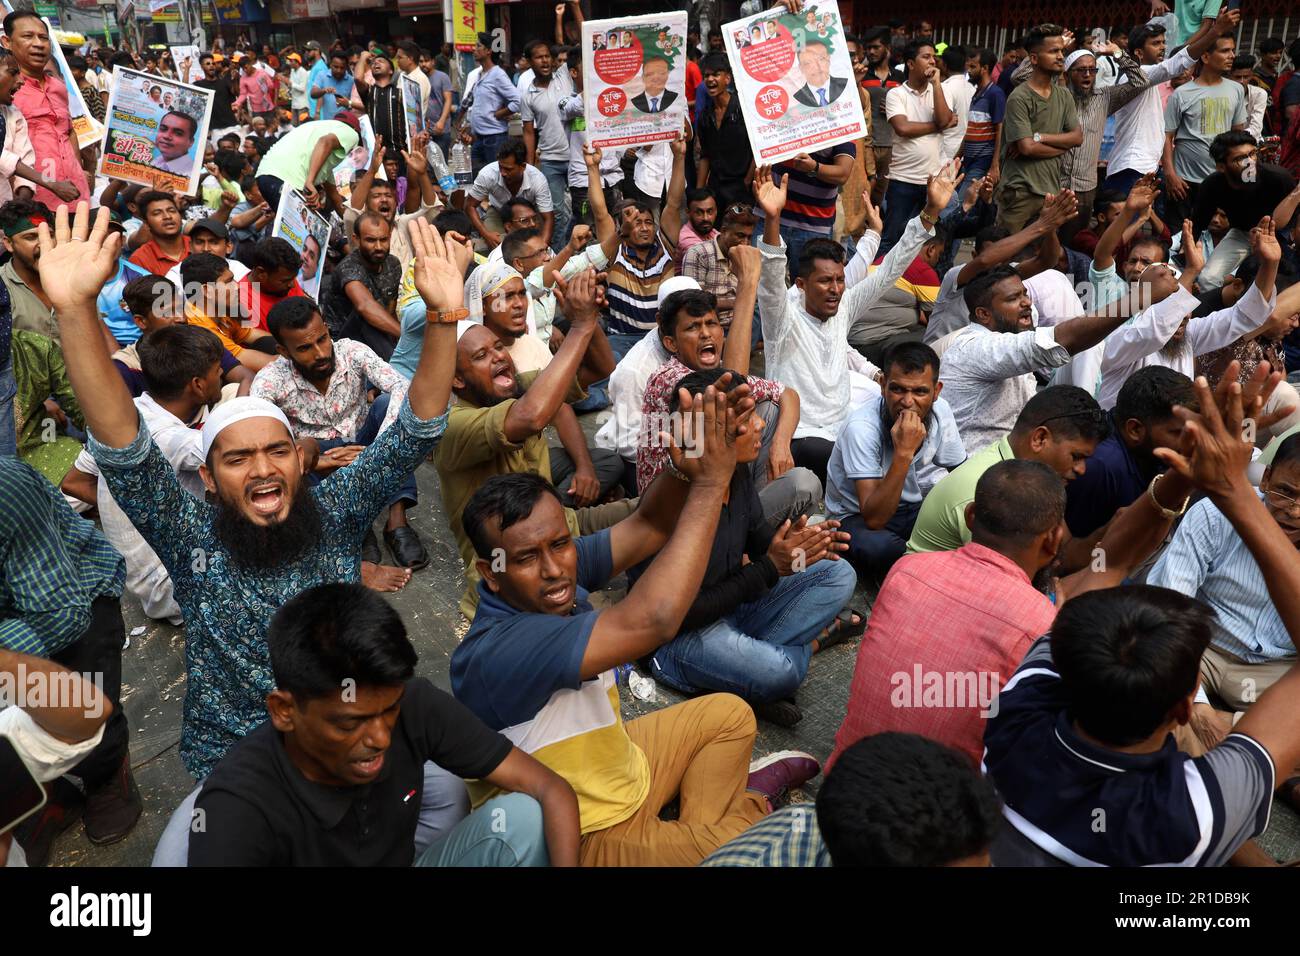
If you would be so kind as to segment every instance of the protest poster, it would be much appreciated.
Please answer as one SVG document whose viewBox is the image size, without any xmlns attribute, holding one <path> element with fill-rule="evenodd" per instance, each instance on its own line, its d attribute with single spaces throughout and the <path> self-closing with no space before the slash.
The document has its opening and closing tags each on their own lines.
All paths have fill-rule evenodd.
<svg viewBox="0 0 1300 956">
<path fill-rule="evenodd" d="M 802 153 L 808 153 L 865 136 L 866 125 L 837 4 L 832 0 L 808 0 L 797 15 L 782 6 L 723 25 L 722 32 L 756 164 L 771 165 Z"/>
<path fill-rule="evenodd" d="M 272 236 L 280 237 L 289 242 L 302 257 L 302 266 L 298 278 L 299 284 L 307 295 L 319 300 L 320 285 L 325 263 L 325 253 L 328 248 L 331 227 L 328 221 L 318 213 L 311 209 L 305 196 L 298 190 L 287 188 L 282 191 L 280 202 L 272 227 Z"/>
<path fill-rule="evenodd" d="M 684 127 L 687 109 L 685 88 L 687 13 L 667 12 L 658 14 L 585 22 L 582 28 L 586 141 L 590 146 L 604 148 L 631 146 L 674 140 Z"/>
<path fill-rule="evenodd" d="M 375 137 L 369 116 L 363 114 L 359 116 L 360 134 L 360 141 L 334 169 L 334 179 L 336 187 L 345 201 L 350 199 L 353 181 L 368 168 L 375 146 Z M 386 179 L 386 172 L 382 168 L 378 171 L 377 178 Z"/>
<path fill-rule="evenodd" d="M 103 127 L 93 116 L 87 108 L 79 87 L 72 75 L 60 46 L 52 41 L 49 47 L 67 91 L 72 133 L 76 137 L 79 150 L 98 143 L 103 136 Z M 49 36 L 54 39 L 54 31 L 48 19 L 42 18 Z"/>
<path fill-rule="evenodd" d="M 398 77 L 400 88 L 407 134 L 407 145 L 414 144 L 416 136 L 424 130 L 424 112 L 422 106 L 422 100 L 421 89 L 418 83 L 411 78 L 399 73 Z"/>
<path fill-rule="evenodd" d="M 210 124 L 213 96 L 212 91 L 117 66 L 114 70 L 114 82 L 106 112 L 107 123 L 98 173 L 106 177 L 144 184 L 156 189 L 195 195 L 202 172 L 202 160 Z"/>
<path fill-rule="evenodd" d="M 200 62 L 201 58 L 201 51 L 196 45 L 169 46 L 177 78 L 183 83 L 192 83 L 204 77 Z"/>
</svg>

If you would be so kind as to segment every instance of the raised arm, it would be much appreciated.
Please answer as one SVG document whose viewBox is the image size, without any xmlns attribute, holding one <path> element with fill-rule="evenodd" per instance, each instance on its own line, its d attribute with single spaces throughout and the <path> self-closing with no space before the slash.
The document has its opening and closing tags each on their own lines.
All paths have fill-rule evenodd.
<svg viewBox="0 0 1300 956">
<path fill-rule="evenodd" d="M 737 277 L 738 283 L 732 320 L 727 332 L 722 355 L 722 365 L 742 375 L 749 375 L 752 346 L 752 325 L 763 261 L 762 253 L 755 247 L 744 243 L 731 248 L 727 254 L 733 274 Z"/>
<path fill-rule="evenodd" d="M 1093 262 L 1094 270 L 1100 272 L 1108 269 L 1115 264 L 1114 255 L 1122 240 L 1125 228 L 1132 219 L 1141 215 L 1149 208 L 1159 194 L 1154 172 L 1140 178 L 1131 189 L 1126 199 L 1123 213 L 1112 221 L 1099 239 L 1094 251 Z"/>
<path fill-rule="evenodd" d="M 588 172 L 588 202 L 591 207 L 597 239 L 606 258 L 612 261 L 618 250 L 620 239 L 618 227 L 606 206 L 603 183 L 599 168 L 602 158 L 602 151 L 598 148 L 584 148 L 583 156 Z"/>
<path fill-rule="evenodd" d="M 685 191 L 685 165 L 686 151 L 690 144 L 686 133 L 681 133 L 671 145 L 672 157 L 672 169 L 667 192 L 667 197 L 660 218 L 660 232 L 671 253 L 675 251 L 678 236 L 681 230 L 682 220 L 681 214 Z"/>
<path fill-rule="evenodd" d="M 38 231 L 41 253 L 38 264 L 43 285 L 58 318 L 68 376 L 84 410 L 87 428 L 100 443 L 112 448 L 126 448 L 138 435 L 139 413 L 104 344 L 96 302 L 100 290 L 115 273 L 122 237 L 108 232 L 109 210 L 101 205 L 93 221 L 87 203 L 80 202 L 74 220 L 70 225 L 67 207 L 59 206 L 53 231 L 43 222 Z"/>
<path fill-rule="evenodd" d="M 456 323 L 445 321 L 443 316 L 460 309 L 464 300 L 464 274 L 474 254 L 468 241 L 454 233 L 443 236 L 427 220 L 416 218 L 409 223 L 409 233 L 414 259 L 414 283 L 428 311 L 421 356 L 407 392 L 407 400 L 413 413 L 422 420 L 432 419 L 446 413 L 450 398 L 456 358 Z"/>
<path fill-rule="evenodd" d="M 999 265 L 1009 262 L 1028 246 L 1054 233 L 1077 212 L 1077 199 L 1071 202 L 1073 195 L 1068 189 L 1059 194 L 1047 196 L 1038 218 L 1018 232 L 998 241 L 986 244 L 976 256 L 963 267 L 957 278 L 957 286 L 961 287 L 979 275 Z M 1021 277 L 1025 278 L 1055 266 L 1060 251 L 1057 245 L 1057 255 L 1046 263 L 1038 261 L 1048 257 L 1038 256 L 1021 264 Z"/>
</svg>

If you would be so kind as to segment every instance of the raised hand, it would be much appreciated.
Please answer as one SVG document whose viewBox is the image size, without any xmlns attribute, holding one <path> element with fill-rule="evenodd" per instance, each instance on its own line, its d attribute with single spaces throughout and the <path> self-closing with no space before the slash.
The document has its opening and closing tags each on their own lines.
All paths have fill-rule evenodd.
<svg viewBox="0 0 1300 956">
<path fill-rule="evenodd" d="M 427 170 L 427 159 L 425 153 L 418 149 L 414 152 L 400 151 L 406 163 L 408 174 L 413 178 L 421 176 Z"/>
<path fill-rule="evenodd" d="M 377 135 L 375 139 L 376 145 L 372 152 L 370 167 L 373 170 L 377 170 L 382 167 L 386 150 L 383 141 L 383 137 Z"/>
<path fill-rule="evenodd" d="M 591 227 L 584 224 L 574 226 L 568 244 L 571 253 L 576 253 L 584 249 L 590 240 L 592 234 Z"/>
<path fill-rule="evenodd" d="M 100 206 L 92 222 L 88 204 L 83 201 L 77 204 L 75 218 L 70 226 L 67 206 L 60 206 L 55 215 L 54 231 L 43 221 L 38 228 L 39 253 L 38 268 L 42 283 L 56 313 L 93 304 L 102 288 L 116 272 L 123 237 L 118 233 L 109 233 L 109 211 L 107 207 Z"/>
<path fill-rule="evenodd" d="M 742 243 L 732 247 L 728 253 L 728 259 L 733 273 L 741 285 L 749 280 L 756 284 L 760 275 L 762 266 L 762 253 L 754 246 Z"/>
<path fill-rule="evenodd" d="M 558 274 L 555 278 L 555 293 L 565 316 L 569 320 L 571 332 L 587 326 L 594 327 L 599 317 L 599 309 L 597 303 L 597 275 L 594 269 L 588 269 L 564 281 Z"/>
<path fill-rule="evenodd" d="M 883 220 L 878 208 L 871 200 L 871 188 L 863 190 L 862 196 L 864 208 L 864 223 L 865 229 L 879 234 L 883 234 Z"/>
<path fill-rule="evenodd" d="M 1077 198 L 1073 192 L 1067 189 L 1055 194 L 1049 194 L 1045 197 L 1043 205 L 1038 218 L 1054 230 L 1058 228 L 1071 220 L 1077 212 L 1078 206 Z"/>
<path fill-rule="evenodd" d="M 1127 212 L 1133 215 L 1146 212 L 1150 208 L 1160 193 L 1154 173 L 1143 176 L 1133 185 L 1125 202 L 1125 208 Z"/>
<path fill-rule="evenodd" d="M 936 220 L 947 206 L 964 175 L 959 173 L 962 161 L 959 156 L 946 164 L 934 175 L 929 178 L 927 184 L 927 198 L 926 213 Z"/>
<path fill-rule="evenodd" d="M 414 285 L 430 311 L 450 311 L 461 307 L 464 300 L 464 267 L 461 263 L 461 254 L 454 250 L 458 243 L 446 241 L 434 226 L 424 219 L 415 219 L 410 224 L 409 233 L 414 256 Z"/>
<path fill-rule="evenodd" d="M 1185 270 L 1194 270 L 1199 273 L 1204 267 L 1205 259 L 1203 250 L 1193 233 L 1193 225 L 1191 219 L 1184 219 L 1181 230 L 1182 242 L 1181 246 Z"/>
<path fill-rule="evenodd" d="M 1258 258 L 1261 263 L 1280 263 L 1282 251 L 1276 237 L 1276 228 L 1271 217 L 1266 216 L 1260 220 L 1259 224 L 1251 231 L 1250 237 L 1253 254 Z"/>
<path fill-rule="evenodd" d="M 736 465 L 736 435 L 744 429 L 736 424 L 735 412 L 728 402 L 726 393 L 710 385 L 703 394 L 690 395 L 684 388 L 679 390 L 679 418 L 681 423 L 682 447 L 669 435 L 661 433 L 660 439 L 666 442 L 673 467 L 693 483 L 729 484 Z M 688 455 L 683 447 L 692 451 Z"/>
<path fill-rule="evenodd" d="M 766 216 L 779 218 L 786 204 L 787 198 L 787 179 L 783 177 L 779 187 L 774 180 L 771 166 L 762 166 L 757 168 L 755 175 L 753 189 L 756 201 Z"/>
<path fill-rule="evenodd" d="M 583 158 L 590 175 L 599 176 L 599 168 L 603 157 L 603 153 L 599 147 L 585 147 L 583 150 Z"/>
</svg>

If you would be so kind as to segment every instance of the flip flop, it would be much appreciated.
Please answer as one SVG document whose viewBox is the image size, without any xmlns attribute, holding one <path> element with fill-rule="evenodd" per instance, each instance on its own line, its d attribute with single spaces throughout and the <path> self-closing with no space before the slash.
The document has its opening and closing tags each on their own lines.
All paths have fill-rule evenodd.
<svg viewBox="0 0 1300 956">
<path fill-rule="evenodd" d="M 846 606 L 836 616 L 833 623 L 839 626 L 831 628 L 825 637 L 818 638 L 820 652 L 851 639 L 858 637 L 864 633 L 867 625 L 867 617 L 865 613 L 858 609 Z M 852 619 L 855 614 L 858 618 L 855 624 Z"/>
</svg>

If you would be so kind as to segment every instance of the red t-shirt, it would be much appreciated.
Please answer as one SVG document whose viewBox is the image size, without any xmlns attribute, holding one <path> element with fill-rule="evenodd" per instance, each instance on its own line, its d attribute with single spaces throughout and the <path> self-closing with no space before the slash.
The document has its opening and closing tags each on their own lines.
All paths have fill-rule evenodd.
<svg viewBox="0 0 1300 956">
<path fill-rule="evenodd" d="M 283 296 L 275 296 L 260 289 L 253 289 L 251 272 L 238 282 L 242 315 L 246 317 L 250 326 L 265 331 L 269 331 L 266 322 L 266 316 L 275 305 L 288 298 L 306 295 L 295 278 L 291 289 Z"/>
</svg>

